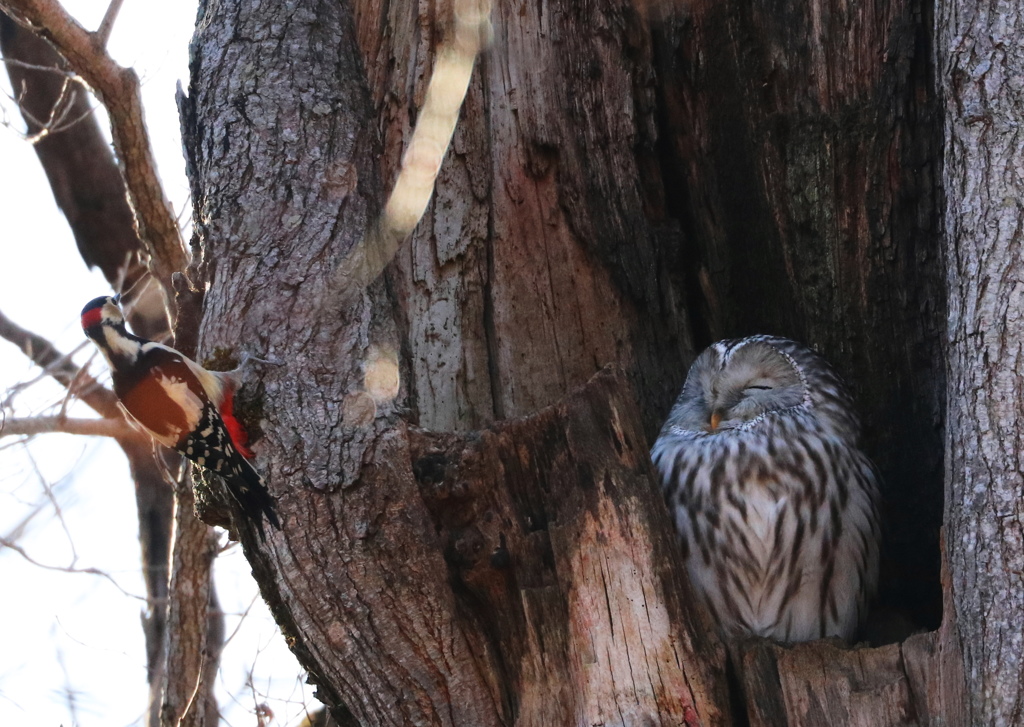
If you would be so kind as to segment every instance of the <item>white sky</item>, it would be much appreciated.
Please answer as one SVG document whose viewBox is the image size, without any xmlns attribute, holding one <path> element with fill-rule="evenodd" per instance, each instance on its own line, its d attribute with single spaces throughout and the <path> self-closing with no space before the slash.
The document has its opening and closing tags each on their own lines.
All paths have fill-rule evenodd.
<svg viewBox="0 0 1024 727">
<path fill-rule="evenodd" d="M 146 707 L 145 654 L 140 619 L 145 603 L 137 598 L 143 596 L 134 491 L 118 446 L 102 439 L 45 434 L 26 447 L 0 437 L 0 535 L 11 538 L 16 527 L 30 518 L 17 542 L 37 562 L 52 566 L 99 569 L 111 575 L 118 586 L 99 576 L 44 570 L 10 549 L 0 549 L 0 725 L 114 726 L 140 724 Z M 0 127 L 0 309 L 16 323 L 46 337 L 67 353 L 84 341 L 78 320 L 82 304 L 110 290 L 98 271 L 87 272 L 30 145 L 11 129 Z M 223 654 L 218 696 L 226 725 L 255 725 L 254 704 L 266 701 L 276 714 L 274 725 L 295 724 L 304 712 L 303 703 L 315 704 L 300 668 L 287 650 L 253 582 L 237 545 L 217 560 L 218 593 L 227 616 L 226 633 L 232 634 L 249 605 L 256 602 Z M 187 49 L 195 16 L 195 3 L 145 3 L 128 1 L 123 7 L 109 43 L 112 55 L 123 65 L 134 65 L 142 79 L 147 121 L 166 191 L 177 211 L 189 203 L 174 95 L 177 80 L 187 87 Z M 19 394 L 6 414 L 28 416 L 59 410 L 64 390 L 44 380 Z M 10 344 L 0 339 L 0 393 L 17 383 L 35 380 L 39 372 Z M 107 1 L 65 0 L 65 6 L 87 28 L 96 29 Z M 21 121 L 12 101 L 3 97 L 0 104 L 6 119 L 20 130 Z M 78 403 L 69 410 L 76 416 L 91 416 L 91 411 Z M 49 483 L 63 518 L 58 517 L 44 483 Z M 98 356 L 90 367 L 95 374 L 105 371 Z M 92 351 L 85 348 L 75 359 L 83 363 Z M 257 697 L 246 684 L 251 669 Z M 5 74 L 0 74 L 3 91 L 9 93 Z"/>
</svg>

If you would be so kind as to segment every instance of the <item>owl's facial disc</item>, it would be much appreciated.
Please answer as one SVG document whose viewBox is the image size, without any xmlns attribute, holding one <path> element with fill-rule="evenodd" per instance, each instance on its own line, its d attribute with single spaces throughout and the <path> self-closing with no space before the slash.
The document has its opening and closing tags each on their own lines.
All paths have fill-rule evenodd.
<svg viewBox="0 0 1024 727">
<path fill-rule="evenodd" d="M 707 411 L 705 430 L 711 432 L 736 428 L 764 414 L 800 405 L 805 399 L 804 384 L 790 360 L 767 343 L 751 342 L 734 351 L 724 364 L 711 371 L 705 392 Z"/>
</svg>

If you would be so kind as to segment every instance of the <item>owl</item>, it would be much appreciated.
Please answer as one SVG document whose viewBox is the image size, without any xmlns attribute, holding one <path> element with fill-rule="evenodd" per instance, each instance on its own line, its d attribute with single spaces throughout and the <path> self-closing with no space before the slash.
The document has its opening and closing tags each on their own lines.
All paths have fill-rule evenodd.
<svg viewBox="0 0 1024 727">
<path fill-rule="evenodd" d="M 827 637 L 853 638 L 877 583 L 880 530 L 878 514 L 878 481 L 872 464 L 858 447 L 859 424 L 843 381 L 819 355 L 793 341 L 768 335 L 714 343 L 693 362 L 680 394 L 651 452 L 678 530 L 690 580 L 711 611 L 726 639 L 757 635 L 788 643 Z"/>
</svg>

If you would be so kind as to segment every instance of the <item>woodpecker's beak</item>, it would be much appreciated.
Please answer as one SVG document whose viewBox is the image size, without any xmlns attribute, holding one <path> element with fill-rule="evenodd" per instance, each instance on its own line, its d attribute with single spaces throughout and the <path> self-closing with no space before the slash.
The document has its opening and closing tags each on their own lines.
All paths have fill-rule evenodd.
<svg viewBox="0 0 1024 727">
<path fill-rule="evenodd" d="M 114 296 L 113 296 L 112 300 L 115 305 L 120 305 L 121 293 L 119 293 Z"/>
<path fill-rule="evenodd" d="M 712 412 L 708 425 L 708 432 L 715 432 L 717 429 L 722 419 L 722 413 L 719 409 Z"/>
</svg>

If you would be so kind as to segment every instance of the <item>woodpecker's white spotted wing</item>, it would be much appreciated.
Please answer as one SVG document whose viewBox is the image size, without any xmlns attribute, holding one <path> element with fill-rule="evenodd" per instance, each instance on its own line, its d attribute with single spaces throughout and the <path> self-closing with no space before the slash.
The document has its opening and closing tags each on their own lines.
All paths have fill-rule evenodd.
<svg viewBox="0 0 1024 727">
<path fill-rule="evenodd" d="M 227 429 L 215 407 L 208 403 L 203 409 L 198 427 L 174 448 L 193 462 L 224 479 L 230 493 L 253 522 L 257 524 L 261 537 L 265 539 L 262 517 L 263 513 L 275 528 L 280 529 L 280 524 L 274 509 L 274 501 L 259 474 L 245 458 L 240 455 L 233 444 Z"/>
</svg>

